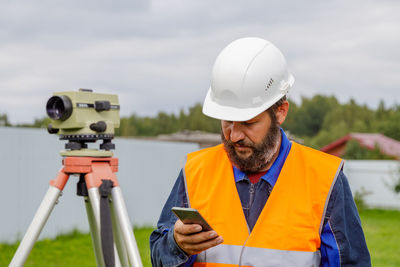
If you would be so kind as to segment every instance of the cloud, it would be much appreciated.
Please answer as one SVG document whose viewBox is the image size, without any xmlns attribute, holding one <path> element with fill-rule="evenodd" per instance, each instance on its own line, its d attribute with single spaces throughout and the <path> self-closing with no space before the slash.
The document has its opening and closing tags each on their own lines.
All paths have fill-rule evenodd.
<svg viewBox="0 0 400 267">
<path fill-rule="evenodd" d="M 387 104 L 400 103 L 398 70 L 400 66 L 400 23 L 397 18 L 400 10 L 400 4 L 396 1 L 352 1 L 336 0 L 327 2 L 319 1 L 217 1 L 171 0 L 143 1 L 75 1 L 9 1 L 0 3 L 0 113 L 6 112 L 13 122 L 32 122 L 33 118 L 44 117 L 44 104 L 53 91 L 74 90 L 81 88 L 91 88 L 98 92 L 118 93 L 120 97 L 122 115 L 126 116 L 130 114 L 153 115 L 159 111 L 174 112 L 202 101 L 209 86 L 212 65 L 217 55 L 229 42 L 244 36 L 259 36 L 270 40 L 278 46 L 286 56 L 291 70 L 297 79 L 291 94 L 292 99 L 299 100 L 301 95 L 311 96 L 317 93 L 334 95 L 343 101 L 353 98 L 374 108 L 382 98 Z"/>
</svg>

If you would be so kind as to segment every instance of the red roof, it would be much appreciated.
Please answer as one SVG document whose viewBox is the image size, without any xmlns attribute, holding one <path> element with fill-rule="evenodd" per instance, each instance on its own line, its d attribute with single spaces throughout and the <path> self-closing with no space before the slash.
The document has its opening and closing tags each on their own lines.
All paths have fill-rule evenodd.
<svg viewBox="0 0 400 267">
<path fill-rule="evenodd" d="M 374 149 L 376 145 L 380 148 L 381 152 L 387 155 L 396 157 L 396 158 L 400 159 L 400 142 L 394 139 L 390 138 L 378 133 L 351 133 L 327 145 L 320 150 L 324 152 L 328 152 L 334 148 L 341 145 L 351 139 L 355 139 L 359 142 L 361 146 L 370 149 Z"/>
</svg>

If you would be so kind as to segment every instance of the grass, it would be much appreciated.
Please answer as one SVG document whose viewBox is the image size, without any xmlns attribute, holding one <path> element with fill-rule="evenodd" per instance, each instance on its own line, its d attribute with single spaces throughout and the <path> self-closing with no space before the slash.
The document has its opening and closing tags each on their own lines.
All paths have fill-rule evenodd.
<svg viewBox="0 0 400 267">
<path fill-rule="evenodd" d="M 396 267 L 400 266 L 400 211 L 371 209 L 369 209 L 360 211 L 360 215 L 367 243 L 371 256 L 372 266 Z"/>
<path fill-rule="evenodd" d="M 73 232 L 58 236 L 55 240 L 45 239 L 37 242 L 31 252 L 24 266 L 35 267 L 57 267 L 82 266 L 95 267 L 96 263 L 90 234 L 84 234 L 74 230 Z M 149 236 L 153 229 L 150 227 L 135 228 L 135 236 L 139 249 L 142 261 L 144 266 L 151 266 L 149 243 Z M 19 244 L 0 244 L 0 266 L 8 266 Z"/>
<path fill-rule="evenodd" d="M 369 209 L 360 211 L 361 218 L 367 242 L 372 258 L 372 266 L 377 267 L 381 267 L 400 266 L 400 211 Z M 25 265 L 23 266 L 39 266 L 44 267 L 49 266 L 96 266 L 90 235 L 74 231 L 68 234 L 59 236 L 54 240 L 47 239 L 37 242 L 31 252 Z M 140 252 L 142 260 L 144 266 L 151 266 L 149 244 L 149 236 L 152 230 L 149 226 L 140 228 L 135 228 L 135 236 Z M 0 266 L 7 266 L 11 260 L 17 248 L 18 244 L 0 244 Z"/>
</svg>

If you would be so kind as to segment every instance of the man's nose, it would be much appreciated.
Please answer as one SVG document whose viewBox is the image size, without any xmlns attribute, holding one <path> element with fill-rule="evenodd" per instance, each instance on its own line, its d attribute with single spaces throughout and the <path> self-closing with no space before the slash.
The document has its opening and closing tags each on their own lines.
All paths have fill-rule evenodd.
<svg viewBox="0 0 400 267">
<path fill-rule="evenodd" d="M 233 142 L 237 142 L 244 139 L 245 135 L 243 131 L 243 130 L 242 126 L 240 122 L 233 122 L 231 127 L 230 140 Z"/>
</svg>

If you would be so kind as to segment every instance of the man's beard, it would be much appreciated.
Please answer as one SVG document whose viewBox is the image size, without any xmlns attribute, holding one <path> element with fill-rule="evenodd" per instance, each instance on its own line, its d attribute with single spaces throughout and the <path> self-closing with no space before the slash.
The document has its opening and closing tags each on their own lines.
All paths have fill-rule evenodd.
<svg viewBox="0 0 400 267">
<path fill-rule="evenodd" d="M 237 142 L 233 142 L 226 139 L 223 133 L 221 133 L 221 138 L 228 156 L 232 163 L 239 169 L 244 172 L 249 173 L 254 173 L 259 172 L 270 164 L 274 156 L 278 150 L 280 146 L 280 130 L 279 125 L 276 120 L 272 120 L 269 130 L 264 138 L 260 144 L 255 144 L 251 142 L 245 142 L 243 139 Z M 236 144 L 248 147 L 252 149 L 252 154 L 247 158 L 243 158 L 238 155 L 235 150 L 235 144 Z"/>
</svg>

